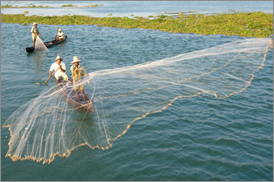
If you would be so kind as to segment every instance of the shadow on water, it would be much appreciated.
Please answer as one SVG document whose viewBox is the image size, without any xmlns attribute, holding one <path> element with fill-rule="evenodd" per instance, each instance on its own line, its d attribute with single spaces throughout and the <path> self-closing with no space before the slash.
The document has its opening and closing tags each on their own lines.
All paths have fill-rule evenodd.
<svg viewBox="0 0 274 182">
<path fill-rule="evenodd" d="M 33 53 L 33 57 L 34 63 L 38 70 L 38 68 L 39 68 L 43 65 L 44 65 L 45 60 L 47 55 L 48 55 L 48 52 L 46 51 L 36 51 L 34 55 Z"/>
<path fill-rule="evenodd" d="M 75 112 L 75 117 L 74 121 L 79 123 L 84 125 L 82 126 L 84 127 L 93 127 L 95 126 L 93 118 L 93 114 L 80 110 L 75 109 L 77 110 L 73 111 Z"/>
</svg>

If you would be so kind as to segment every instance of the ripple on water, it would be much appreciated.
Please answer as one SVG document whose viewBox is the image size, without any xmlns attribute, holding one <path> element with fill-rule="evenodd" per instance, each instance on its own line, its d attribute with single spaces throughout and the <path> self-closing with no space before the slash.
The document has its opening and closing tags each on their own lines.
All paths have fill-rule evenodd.
<svg viewBox="0 0 274 182">
<path fill-rule="evenodd" d="M 2 180 L 116 180 L 188 180 L 225 180 L 230 181 L 237 180 L 273 180 L 273 61 L 272 50 L 262 70 L 256 72 L 254 79 L 250 87 L 243 92 L 226 99 L 218 100 L 213 96 L 205 94 L 198 97 L 179 99 L 163 112 L 152 114 L 134 123 L 125 135 L 115 141 L 109 150 L 93 150 L 86 146 L 75 149 L 69 158 L 57 158 L 49 165 L 44 165 L 30 161 L 14 162 L 3 156 L 7 153 L 8 142 L 5 138 L 8 132 L 7 128 L 2 128 Z M 39 95 L 41 91 L 49 87 L 35 84 L 47 80 L 49 66 L 53 63 L 57 53 L 62 56 L 69 69 L 73 56 L 77 55 L 90 72 L 103 69 L 110 69 L 144 63 L 162 59 L 197 50 L 201 50 L 244 38 L 222 36 L 224 35 L 208 36 L 189 34 L 171 34 L 167 32 L 154 31 L 150 30 L 109 28 L 83 25 L 79 26 L 71 25 L 61 26 L 62 30 L 67 33 L 69 38 L 66 43 L 61 46 L 50 48 L 47 54 L 27 54 L 24 48 L 31 44 L 30 30 L 31 26 L 24 26 L 16 24 L 1 24 L 1 119 L 5 120 L 18 107 Z M 52 40 L 52 35 L 58 30 L 56 25 L 39 25 L 39 29 L 43 35 L 43 40 Z M 10 41 L 6 41 L 9 37 L 8 30 L 16 31 L 17 37 L 12 37 Z M 23 169 L 31 170 L 33 175 L 29 176 Z M 47 86 L 51 87 L 55 84 L 52 79 Z"/>
</svg>

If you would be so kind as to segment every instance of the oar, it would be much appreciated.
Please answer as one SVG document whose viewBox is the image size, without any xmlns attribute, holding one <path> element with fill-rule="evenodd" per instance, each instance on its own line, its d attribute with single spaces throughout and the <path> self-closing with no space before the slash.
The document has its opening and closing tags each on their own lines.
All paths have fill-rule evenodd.
<svg viewBox="0 0 274 182">
<path fill-rule="evenodd" d="M 58 67 L 58 69 L 45 81 L 44 84 L 46 84 L 49 80 L 56 72 L 60 67 Z"/>
</svg>

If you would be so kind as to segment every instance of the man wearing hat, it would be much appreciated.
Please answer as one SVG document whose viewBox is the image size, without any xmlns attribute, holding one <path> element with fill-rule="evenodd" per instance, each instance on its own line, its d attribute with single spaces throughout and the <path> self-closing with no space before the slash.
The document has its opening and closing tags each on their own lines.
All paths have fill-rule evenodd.
<svg viewBox="0 0 274 182">
<path fill-rule="evenodd" d="M 58 34 L 55 34 L 56 38 L 57 41 L 61 40 L 65 37 L 63 37 L 63 33 L 60 27 Z"/>
<path fill-rule="evenodd" d="M 31 30 L 33 42 L 33 49 L 35 46 L 35 44 L 37 36 L 40 36 L 41 35 L 37 27 L 37 23 L 35 22 L 34 21 L 33 26 Z"/>
<path fill-rule="evenodd" d="M 54 76 L 58 83 L 60 80 L 60 79 L 68 81 L 66 80 L 70 80 L 69 79 L 65 72 L 66 72 L 66 68 L 65 63 L 61 62 L 63 60 L 58 54 L 55 60 L 56 62 L 52 64 L 49 70 L 49 76 L 50 74 L 49 78 L 50 77 L 52 76 L 52 72 L 53 70 L 56 71 Z"/>
<path fill-rule="evenodd" d="M 72 73 L 73 83 L 73 85 L 77 85 L 75 88 L 74 88 L 76 95 L 76 97 L 79 102 L 79 99 L 80 101 L 78 92 L 79 88 L 83 97 L 84 102 L 85 101 L 84 86 L 84 84 L 82 84 L 78 85 L 76 84 L 78 84 L 83 80 L 83 76 L 87 77 L 87 73 L 84 67 L 82 66 L 80 66 L 79 62 L 81 62 L 81 60 L 79 60 L 77 56 L 74 56 L 73 59 L 72 64 L 73 64 L 70 69 Z M 90 85 L 89 79 L 88 82 Z"/>
</svg>

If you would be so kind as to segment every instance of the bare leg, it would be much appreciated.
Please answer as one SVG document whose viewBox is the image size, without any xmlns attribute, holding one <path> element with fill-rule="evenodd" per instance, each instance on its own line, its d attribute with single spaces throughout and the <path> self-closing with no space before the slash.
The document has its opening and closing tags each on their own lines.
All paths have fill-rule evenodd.
<svg viewBox="0 0 274 182">
<path fill-rule="evenodd" d="M 87 101 L 85 99 L 84 90 L 85 89 L 81 89 L 82 96 L 84 101 Z"/>
<path fill-rule="evenodd" d="M 33 48 L 35 48 L 35 39 L 33 42 Z"/>
<path fill-rule="evenodd" d="M 75 90 L 77 100 L 80 101 L 79 94 L 78 93 L 78 89 Z"/>
</svg>

